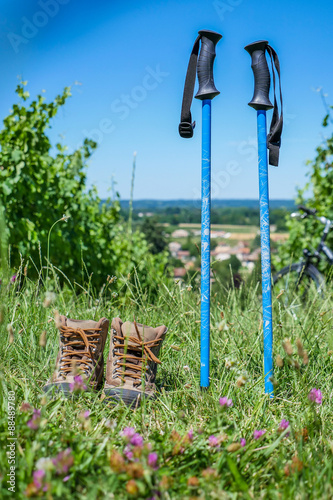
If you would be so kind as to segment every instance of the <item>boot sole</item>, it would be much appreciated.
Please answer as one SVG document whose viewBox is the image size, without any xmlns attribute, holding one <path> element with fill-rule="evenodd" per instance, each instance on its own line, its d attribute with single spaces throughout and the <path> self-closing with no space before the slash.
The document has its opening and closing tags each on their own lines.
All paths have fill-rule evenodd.
<svg viewBox="0 0 333 500">
<path fill-rule="evenodd" d="M 110 403 L 116 405 L 122 400 L 126 406 L 133 408 L 138 408 L 141 404 L 142 399 L 151 400 L 155 398 L 155 396 L 152 396 L 142 393 L 128 389 L 106 389 L 104 391 L 105 397 L 102 401 L 106 404 Z"/>
<path fill-rule="evenodd" d="M 59 394 L 65 397 L 66 398 L 77 397 L 78 393 L 74 391 L 74 392 L 70 390 L 70 383 L 66 382 L 61 382 L 63 383 L 52 384 L 48 384 L 43 387 L 43 392 L 49 395 L 58 396 Z M 93 390 L 89 388 L 86 390 L 81 392 L 90 392 Z"/>
</svg>

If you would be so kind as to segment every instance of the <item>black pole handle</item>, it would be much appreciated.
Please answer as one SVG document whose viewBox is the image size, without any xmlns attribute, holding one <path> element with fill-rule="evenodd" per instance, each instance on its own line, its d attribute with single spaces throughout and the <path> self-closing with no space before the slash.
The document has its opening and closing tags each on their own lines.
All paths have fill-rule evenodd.
<svg viewBox="0 0 333 500">
<path fill-rule="evenodd" d="M 207 99 L 212 99 L 220 93 L 215 87 L 213 75 L 213 66 L 216 54 L 215 51 L 215 47 L 217 43 L 222 37 L 219 33 L 208 30 L 202 30 L 198 32 L 201 37 L 201 47 L 198 60 L 197 71 L 199 84 L 199 88 L 195 98 L 202 100 Z"/>
<path fill-rule="evenodd" d="M 268 110 L 274 108 L 269 98 L 270 82 L 270 75 L 265 53 L 269 41 L 257 41 L 246 46 L 245 50 L 251 55 L 252 61 L 251 67 L 253 71 L 255 84 L 253 99 L 247 104 L 257 110 Z"/>
</svg>

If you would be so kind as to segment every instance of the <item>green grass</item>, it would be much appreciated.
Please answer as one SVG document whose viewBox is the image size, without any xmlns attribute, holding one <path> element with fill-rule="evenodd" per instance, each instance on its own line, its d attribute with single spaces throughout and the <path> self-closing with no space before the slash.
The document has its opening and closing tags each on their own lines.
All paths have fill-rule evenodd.
<svg viewBox="0 0 333 500">
<path fill-rule="evenodd" d="M 93 296 L 89 288 L 78 295 L 67 289 L 57 293 L 56 302 L 48 307 L 43 307 L 44 293 L 40 287 L 26 280 L 19 291 L 15 285 L 1 291 L 0 382 L 1 498 L 24 498 L 38 459 L 56 456 L 70 447 L 69 472 L 58 474 L 52 465 L 43 480 L 49 484 L 49 490 L 32 498 L 91 499 L 160 498 L 165 499 L 325 499 L 333 498 L 332 339 L 332 302 L 330 293 L 321 301 L 315 297 L 294 315 L 284 304 L 282 296 L 274 299 L 274 354 L 284 358 L 284 367 L 275 369 L 275 398 L 269 400 L 263 391 L 261 304 L 256 289 L 221 291 L 221 297 L 212 297 L 211 324 L 211 388 L 203 393 L 199 387 L 199 368 L 200 303 L 197 291 L 171 283 L 160 283 L 158 296 L 153 304 L 141 290 L 123 282 L 122 292 L 113 299 L 112 294 Z M 100 394 L 83 393 L 73 400 L 49 400 L 43 397 L 42 387 L 52 373 L 58 346 L 58 334 L 53 321 L 53 308 L 70 317 L 80 319 L 120 316 L 124 320 L 135 320 L 154 326 L 165 324 L 169 329 L 162 351 L 157 383 L 160 389 L 158 399 L 132 411 L 121 405 L 110 407 L 103 404 Z M 155 470 L 147 465 L 148 449 L 138 450 L 138 461 L 134 467 L 122 464 L 125 443 L 119 433 L 125 426 L 133 426 L 157 454 L 159 468 Z M 6 455 L 8 440 L 7 412 L 8 393 L 15 390 L 16 484 L 16 495 L 8 491 L 7 476 L 9 467 Z M 39 429 L 33 430 L 26 425 L 32 413 L 19 410 L 23 401 L 42 411 Z M 313 387 L 319 388 L 323 395 L 322 405 L 311 404 L 307 396 Z M 296 339 L 301 339 L 310 360 L 304 365 L 296 350 Z M 285 337 L 290 338 L 294 351 L 292 357 L 285 354 L 282 344 Z M 224 411 L 219 404 L 220 396 L 231 398 L 234 405 Z M 277 431 L 282 418 L 290 422 L 290 433 Z M 209 447 L 208 438 L 212 435 L 219 437 L 219 448 Z M 246 446 L 232 452 L 232 443 L 239 443 L 241 438 L 246 438 Z M 266 433 L 258 440 L 253 439 L 253 431 L 266 428 Z M 41 333 L 47 331 L 45 348 L 39 345 Z M 84 419 L 80 413 L 90 409 L 90 418 Z M 7 329 L 7 324 L 12 324 L 14 332 L 10 338 Z M 193 441 L 185 436 L 193 428 Z M 241 386 L 236 385 L 240 377 L 247 382 Z"/>
</svg>

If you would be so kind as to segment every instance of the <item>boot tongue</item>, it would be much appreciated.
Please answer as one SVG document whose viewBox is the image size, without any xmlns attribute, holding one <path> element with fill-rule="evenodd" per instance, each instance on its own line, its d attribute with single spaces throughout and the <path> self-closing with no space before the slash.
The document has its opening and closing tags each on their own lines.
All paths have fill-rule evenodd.
<svg viewBox="0 0 333 500">
<path fill-rule="evenodd" d="M 136 322 L 137 329 L 139 332 L 141 339 L 145 342 L 150 341 L 155 339 L 157 335 L 156 329 L 137 323 Z M 134 337 L 139 339 L 134 323 L 130 322 L 124 322 L 121 327 L 121 332 L 124 338 L 130 337 Z M 136 343 L 129 340 L 128 345 L 137 345 Z"/>
<path fill-rule="evenodd" d="M 74 328 L 80 328 L 86 330 L 97 328 L 99 328 L 99 325 L 100 321 L 98 322 L 91 320 L 84 320 L 86 321 L 80 320 L 75 320 L 67 318 L 66 325 L 66 326 Z M 90 333 L 94 333 L 96 332 L 92 332 Z M 87 333 L 89 332 L 84 332 Z"/>
</svg>

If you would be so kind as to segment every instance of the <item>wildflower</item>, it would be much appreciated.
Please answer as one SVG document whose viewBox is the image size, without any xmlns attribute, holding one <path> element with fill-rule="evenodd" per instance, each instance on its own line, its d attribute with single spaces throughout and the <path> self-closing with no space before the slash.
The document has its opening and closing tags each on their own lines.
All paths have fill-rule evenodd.
<svg viewBox="0 0 333 500">
<path fill-rule="evenodd" d="M 42 481 L 45 475 L 45 471 L 41 469 L 33 472 L 33 482 L 36 487 L 36 488 L 41 489 L 42 487 Z"/>
<path fill-rule="evenodd" d="M 62 218 L 60 219 L 63 221 L 67 222 L 70 217 L 70 215 L 63 214 Z"/>
<path fill-rule="evenodd" d="M 219 400 L 220 405 L 223 407 L 232 407 L 233 405 L 232 399 L 228 399 L 227 397 L 221 397 Z"/>
<path fill-rule="evenodd" d="M 160 482 L 159 483 L 159 487 L 163 490 L 168 490 L 171 486 L 173 482 L 173 479 L 169 476 L 163 475 Z"/>
<path fill-rule="evenodd" d="M 134 446 L 136 446 L 141 447 L 143 444 L 143 437 L 139 434 L 137 433 L 136 432 L 130 440 L 130 443 Z"/>
<path fill-rule="evenodd" d="M 195 488 L 199 486 L 199 479 L 197 477 L 193 476 L 188 479 L 187 483 L 189 487 L 195 487 Z"/>
<path fill-rule="evenodd" d="M 149 453 L 148 456 L 147 462 L 149 466 L 155 469 L 157 468 L 157 466 L 158 456 L 156 452 L 151 452 L 153 453 Z"/>
<path fill-rule="evenodd" d="M 144 474 L 144 470 L 143 467 L 140 463 L 136 462 L 132 462 L 126 466 L 126 473 L 127 473 L 129 477 L 136 479 L 142 478 Z"/>
<path fill-rule="evenodd" d="M 73 457 L 71 448 L 67 448 L 67 449 L 59 453 L 52 461 L 56 469 L 56 473 L 59 474 L 67 473 L 70 467 L 73 465 L 74 461 L 74 457 Z"/>
<path fill-rule="evenodd" d="M 73 392 L 87 389 L 87 386 L 84 384 L 83 379 L 81 375 L 78 375 L 74 376 L 74 382 L 72 383 L 70 383 L 70 392 Z"/>
<path fill-rule="evenodd" d="M 135 428 L 131 427 L 125 427 L 120 433 L 120 435 L 124 437 L 128 440 L 130 440 L 136 433 Z"/>
<path fill-rule="evenodd" d="M 106 428 L 111 429 L 112 431 L 116 429 L 117 424 L 116 420 L 112 420 L 112 422 L 110 419 L 106 420 L 105 424 L 104 424 Z"/>
<path fill-rule="evenodd" d="M 119 473 L 121 473 L 125 471 L 125 460 L 124 458 L 118 451 L 114 450 L 110 458 L 110 465 L 113 471 Z"/>
<path fill-rule="evenodd" d="M 161 492 L 159 490 L 155 490 L 156 496 L 155 494 L 151 497 L 150 497 L 146 500 L 159 500 L 161 497 Z"/>
<path fill-rule="evenodd" d="M 17 278 L 17 274 L 15 274 L 11 277 L 10 281 L 11 283 L 15 283 L 15 282 Z"/>
<path fill-rule="evenodd" d="M 42 470 L 37 470 L 33 472 L 33 482 L 28 485 L 27 488 L 26 495 L 29 496 L 33 496 L 36 494 L 42 492 L 40 491 L 46 492 L 49 488 L 50 484 L 44 483 L 43 478 L 44 480 L 45 472 Z"/>
<path fill-rule="evenodd" d="M 20 409 L 21 412 L 27 412 L 31 410 L 32 409 L 31 405 L 27 402 L 22 402 Z"/>
<path fill-rule="evenodd" d="M 47 457 L 46 458 L 42 457 L 43 458 L 38 459 L 35 465 L 35 466 L 38 470 L 49 471 L 53 470 L 54 469 L 54 465 L 51 458 Z"/>
<path fill-rule="evenodd" d="M 202 476 L 206 479 L 216 478 L 217 476 L 217 471 L 214 469 L 210 467 L 208 467 L 202 471 Z"/>
<path fill-rule="evenodd" d="M 258 440 L 260 437 L 266 433 L 266 430 L 264 429 L 262 430 L 255 430 L 253 434 L 254 439 Z"/>
<path fill-rule="evenodd" d="M 67 482 L 69 480 L 70 476 L 71 475 L 68 475 L 63 478 L 63 482 Z"/>
<path fill-rule="evenodd" d="M 194 432 L 193 434 L 193 429 L 190 429 L 188 433 L 187 434 L 188 440 L 191 441 L 193 440 L 193 436 Z"/>
<path fill-rule="evenodd" d="M 32 417 L 27 423 L 28 427 L 34 430 L 36 430 L 39 428 L 40 424 L 40 420 L 41 410 L 37 409 L 35 409 L 34 408 Z"/>
<path fill-rule="evenodd" d="M 279 426 L 279 430 L 282 431 L 286 430 L 289 426 L 289 421 L 288 421 L 284 419 L 283 418 Z"/>
<path fill-rule="evenodd" d="M 81 412 L 80 412 L 79 416 L 80 420 L 85 420 L 89 418 L 91 412 L 89 411 L 91 410 L 86 410 Z"/>
<path fill-rule="evenodd" d="M 219 441 L 217 437 L 213 435 L 211 435 L 208 439 L 209 446 L 213 447 L 217 447 L 219 445 Z"/>
<path fill-rule="evenodd" d="M 320 389 L 313 388 L 310 392 L 308 396 L 308 399 L 312 402 L 314 402 L 319 405 L 322 404 L 322 394 L 320 390 Z"/>
<path fill-rule="evenodd" d="M 246 439 L 245 438 L 241 438 L 240 441 L 241 446 L 244 447 L 245 447 L 246 443 Z"/>
<path fill-rule="evenodd" d="M 137 496 L 139 492 L 139 489 L 135 480 L 133 478 L 126 483 L 126 490 L 130 495 Z"/>
<path fill-rule="evenodd" d="M 228 369 L 230 369 L 234 367 L 236 363 L 234 360 L 230 360 L 228 358 L 225 362 L 225 367 Z"/>
<path fill-rule="evenodd" d="M 241 387 L 245 385 L 247 381 L 247 376 L 243 374 L 239 377 L 238 377 L 236 381 L 236 385 L 239 387 Z"/>
<path fill-rule="evenodd" d="M 229 327 L 225 319 L 221 319 L 223 320 L 217 324 L 219 325 L 217 325 L 219 331 L 224 331 L 225 329 L 225 331 L 229 330 Z"/>
<path fill-rule="evenodd" d="M 130 447 L 127 445 L 124 450 L 124 455 L 128 460 L 132 460 L 134 456 L 134 454 Z"/>
</svg>

